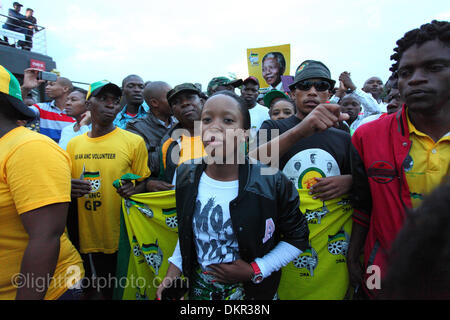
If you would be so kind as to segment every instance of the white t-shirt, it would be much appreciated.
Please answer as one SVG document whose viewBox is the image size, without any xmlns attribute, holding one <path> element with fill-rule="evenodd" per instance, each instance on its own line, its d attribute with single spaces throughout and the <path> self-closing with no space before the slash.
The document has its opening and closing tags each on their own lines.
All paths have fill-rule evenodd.
<svg viewBox="0 0 450 320">
<path fill-rule="evenodd" d="M 71 139 L 75 137 L 83 134 L 91 130 L 92 126 L 91 124 L 87 125 L 81 126 L 78 131 L 74 131 L 74 126 L 77 124 L 75 123 L 62 128 L 61 135 L 58 145 L 63 149 L 66 150 L 67 146 L 67 145 Z"/>
<path fill-rule="evenodd" d="M 204 172 L 200 179 L 192 225 L 197 255 L 197 260 L 203 271 L 206 270 L 208 265 L 213 264 L 228 263 L 239 259 L 239 250 L 237 240 L 233 230 L 229 207 L 230 202 L 238 196 L 239 184 L 238 180 L 224 182 L 215 180 L 211 178 Z M 268 277 L 271 273 L 281 268 L 286 265 L 302 253 L 302 251 L 284 241 L 280 241 L 277 246 L 262 258 L 256 258 L 255 261 L 258 265 L 264 278 Z M 168 260 L 182 271 L 182 258 L 178 240 L 173 255 Z"/>
<path fill-rule="evenodd" d="M 271 90 L 276 90 L 283 91 L 284 93 L 283 84 L 281 80 L 280 83 L 275 87 L 269 86 L 269 88 L 267 92 Z"/>
<path fill-rule="evenodd" d="M 269 113 L 269 109 L 257 103 L 256 104 L 253 108 L 249 109 L 252 132 L 252 134 L 254 130 L 255 134 L 259 129 L 264 121 L 270 119 Z"/>
</svg>

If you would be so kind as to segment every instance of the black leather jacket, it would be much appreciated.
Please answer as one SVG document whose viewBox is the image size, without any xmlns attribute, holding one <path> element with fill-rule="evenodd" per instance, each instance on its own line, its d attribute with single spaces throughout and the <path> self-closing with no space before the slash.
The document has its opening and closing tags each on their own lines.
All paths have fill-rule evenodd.
<svg viewBox="0 0 450 320">
<path fill-rule="evenodd" d="M 245 164 L 239 165 L 239 192 L 237 198 L 230 202 L 230 213 L 234 232 L 237 238 L 240 258 L 249 263 L 258 257 L 262 257 L 268 253 L 282 240 L 304 251 L 308 247 L 309 231 L 306 219 L 299 209 L 299 195 L 293 184 L 279 171 L 272 175 L 261 175 L 261 168 L 266 167 L 258 162 L 247 158 Z M 194 210 L 200 178 L 207 165 L 202 160 L 202 164 L 184 163 L 177 168 L 176 197 L 180 248 L 183 261 L 183 272 L 186 277 L 191 277 L 198 266 L 194 242 L 192 223 Z M 282 270 L 273 273 L 259 284 L 254 284 L 250 281 L 244 284 L 246 299 L 268 300 L 273 298 L 278 288 Z M 266 230 L 266 223 L 267 219 L 272 219 L 275 225 L 275 233 L 267 242 L 263 243 Z"/>
</svg>

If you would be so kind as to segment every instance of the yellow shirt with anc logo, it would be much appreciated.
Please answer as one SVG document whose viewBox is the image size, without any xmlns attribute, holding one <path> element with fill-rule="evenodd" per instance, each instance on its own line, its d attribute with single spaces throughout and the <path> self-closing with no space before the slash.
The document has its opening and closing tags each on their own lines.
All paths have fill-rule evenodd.
<svg viewBox="0 0 450 320">
<path fill-rule="evenodd" d="M 29 242 L 29 236 L 22 223 L 20 216 L 36 209 L 57 203 L 71 202 L 70 193 L 71 188 L 70 179 L 70 160 L 67 154 L 53 141 L 49 138 L 23 127 L 19 127 L 10 131 L 0 139 L 0 264 L 1 268 L 0 277 L 0 300 L 15 299 L 17 289 L 12 282 L 14 276 L 20 273 L 22 259 Z M 57 299 L 71 286 L 85 276 L 81 257 L 65 234 L 61 235 L 60 246 L 60 251 L 55 271 L 46 293 L 45 299 Z M 45 279 L 35 279 L 31 273 L 24 278 L 22 276 L 23 285 L 41 290 L 40 287 Z"/>
<path fill-rule="evenodd" d="M 141 176 L 141 181 L 151 175 L 147 165 L 148 153 L 143 138 L 135 134 L 116 127 L 112 132 L 98 138 L 90 138 L 87 133 L 71 139 L 67 147 L 72 163 L 72 179 L 90 180 L 92 192 L 78 199 L 78 212 L 80 247 L 81 253 L 92 253 L 99 252 L 108 254 L 115 253 L 118 249 L 118 245 L 120 230 L 120 218 L 121 198 L 113 186 L 113 182 L 127 173 L 131 173 Z"/>
<path fill-rule="evenodd" d="M 428 194 L 442 182 L 444 177 L 449 174 L 450 164 L 450 132 L 441 137 L 436 143 L 432 138 L 416 129 L 407 115 L 408 126 L 410 134 L 410 139 L 412 143 L 408 158 L 404 165 L 404 168 L 410 192 L 413 208 L 418 207 L 421 203 L 424 196 Z"/>
</svg>

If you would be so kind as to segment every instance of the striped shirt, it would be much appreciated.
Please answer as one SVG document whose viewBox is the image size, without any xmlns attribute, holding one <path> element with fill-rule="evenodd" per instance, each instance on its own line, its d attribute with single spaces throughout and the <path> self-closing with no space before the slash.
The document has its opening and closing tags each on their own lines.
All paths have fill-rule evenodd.
<svg viewBox="0 0 450 320">
<path fill-rule="evenodd" d="M 34 110 L 36 114 L 40 119 L 40 133 L 49 137 L 58 143 L 60 139 L 62 129 L 66 126 L 77 121 L 71 117 L 66 115 L 64 110 L 60 110 L 55 104 L 55 101 L 54 101 L 35 104 L 29 108 L 31 108 Z"/>
</svg>

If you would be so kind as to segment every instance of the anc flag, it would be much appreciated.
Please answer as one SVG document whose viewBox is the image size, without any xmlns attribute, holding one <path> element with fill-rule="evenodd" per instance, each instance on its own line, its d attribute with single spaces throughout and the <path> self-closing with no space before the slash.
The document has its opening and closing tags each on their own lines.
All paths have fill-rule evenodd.
<svg viewBox="0 0 450 320">
<path fill-rule="evenodd" d="M 347 196 L 327 201 L 315 200 L 308 194 L 309 190 L 300 188 L 300 209 L 307 219 L 310 232 L 309 248 L 283 268 L 278 292 L 280 300 L 340 300 L 345 297 L 349 284 L 346 257 L 351 231 L 353 209 Z"/>
<path fill-rule="evenodd" d="M 352 223 L 351 217 L 353 210 L 347 196 L 323 202 L 312 198 L 305 189 L 299 189 L 300 209 L 307 219 L 310 232 L 310 246 L 300 256 L 283 268 L 278 294 L 281 300 L 327 300 L 344 299 L 349 283 L 346 258 Z M 115 291 L 114 298 L 130 300 L 139 299 L 155 299 L 156 290 L 166 273 L 168 265 L 168 259 L 172 254 L 178 241 L 175 190 L 168 191 L 137 194 L 128 199 L 122 199 L 121 224 L 117 271 L 117 279 L 127 278 L 128 286 L 119 288 Z"/>
<path fill-rule="evenodd" d="M 168 258 L 172 255 L 178 239 L 178 231 L 174 190 L 167 191 L 137 194 L 127 199 L 122 199 L 118 260 L 116 276 L 118 280 L 118 285 L 114 293 L 114 299 L 125 300 L 154 300 L 157 288 L 165 276 L 168 266 Z"/>
</svg>

